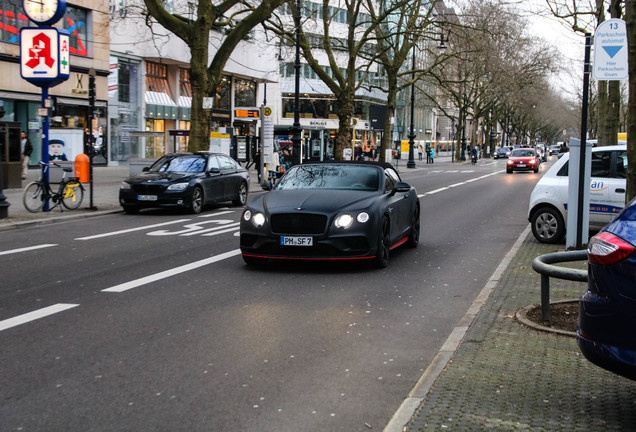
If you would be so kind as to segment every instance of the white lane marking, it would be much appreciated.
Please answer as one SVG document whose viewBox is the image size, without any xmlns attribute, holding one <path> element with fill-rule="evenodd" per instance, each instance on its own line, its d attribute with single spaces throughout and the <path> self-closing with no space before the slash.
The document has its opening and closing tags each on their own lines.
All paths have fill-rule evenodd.
<svg viewBox="0 0 636 432">
<path fill-rule="evenodd" d="M 4 251 L 0 251 L 0 255 L 6 255 L 34 250 L 45 248 L 49 247 L 58 246 L 58 244 L 41 244 L 43 245 L 39 245 L 28 247 L 15 249 Z"/>
<path fill-rule="evenodd" d="M 20 325 L 42 318 L 79 306 L 79 304 L 70 304 L 60 303 L 45 308 L 0 321 L 0 331 L 1 331 Z"/>
<path fill-rule="evenodd" d="M 172 221 L 156 224 L 139 227 L 116 231 L 100 234 L 84 237 L 77 238 L 74 240 L 89 240 L 122 234 L 131 232 L 140 231 L 162 226 L 186 222 L 190 221 L 192 219 L 181 219 Z"/>
<path fill-rule="evenodd" d="M 236 226 L 222 230 L 219 231 L 209 232 L 202 234 L 202 236 L 212 236 L 227 233 L 234 231 L 237 231 L 239 228 L 239 223 L 236 223 Z M 207 231 L 211 231 L 213 230 L 209 230 Z"/>
<path fill-rule="evenodd" d="M 495 175 L 500 174 L 500 172 L 495 172 L 488 174 L 478 177 L 461 182 L 457 183 L 444 187 L 418 195 L 418 199 L 423 197 L 441 192 L 450 188 L 452 188 L 460 186 L 479 180 Z"/>
<path fill-rule="evenodd" d="M 205 214 L 197 216 L 200 218 L 205 218 L 214 217 L 225 214 L 231 213 L 235 213 L 235 211 L 231 210 L 225 210 L 227 211 L 222 211 L 218 212 Z"/>
<path fill-rule="evenodd" d="M 160 236 L 175 235 L 186 236 L 197 235 L 211 231 L 217 230 L 231 226 L 238 226 L 240 222 L 233 222 L 233 220 L 225 219 L 221 219 L 219 220 L 208 220 L 184 225 L 182 229 L 178 231 L 160 230 L 150 232 L 146 235 L 153 236 Z M 216 226 L 212 228 L 207 228 L 203 226 L 206 224 L 217 224 L 222 226 Z"/>
<path fill-rule="evenodd" d="M 135 280 L 127 282 L 102 290 L 102 292 L 113 292 L 120 293 L 147 284 L 179 274 L 223 260 L 241 254 L 240 249 L 236 249 L 231 251 L 227 252 L 201 260 L 197 261 L 171 269 L 167 270 Z"/>
</svg>

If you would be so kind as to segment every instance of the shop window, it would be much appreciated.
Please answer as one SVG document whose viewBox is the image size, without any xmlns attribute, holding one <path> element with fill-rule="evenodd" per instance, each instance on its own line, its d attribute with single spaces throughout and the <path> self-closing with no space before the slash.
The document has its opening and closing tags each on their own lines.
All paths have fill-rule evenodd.
<svg viewBox="0 0 636 432">
<path fill-rule="evenodd" d="M 90 10 L 80 8 L 67 4 L 66 11 L 63 17 L 58 24 L 63 28 L 70 32 L 70 52 L 75 55 L 82 56 L 88 56 L 89 52 L 88 33 L 88 22 Z M 35 24 L 30 22 L 24 13 L 23 4 L 22 0 L 0 0 L 0 40 L 4 42 L 15 43 L 19 43 L 19 32 L 22 27 L 35 27 Z"/>
<path fill-rule="evenodd" d="M 190 79 L 189 70 L 184 68 L 179 68 L 180 88 L 180 96 L 192 97 L 192 93 Z"/>
<path fill-rule="evenodd" d="M 118 88 L 117 86 L 118 94 L 118 102 L 129 103 L 130 99 L 131 66 L 129 62 L 119 59 L 118 68 Z"/>
<path fill-rule="evenodd" d="M 230 102 L 231 94 L 230 79 L 227 77 L 223 77 L 221 83 L 217 86 L 214 103 L 214 109 L 222 109 L 229 110 L 231 105 Z"/>
<path fill-rule="evenodd" d="M 63 28 L 69 31 L 70 35 L 70 53 L 81 56 L 88 56 L 88 40 L 87 36 L 88 32 L 88 10 L 79 8 L 67 4 L 67 8 L 61 23 Z"/>
<path fill-rule="evenodd" d="M 240 79 L 235 79 L 235 106 L 242 107 L 256 106 L 256 82 Z"/>
<path fill-rule="evenodd" d="M 161 93 L 170 94 L 167 76 L 167 65 L 163 64 L 156 63 L 150 62 L 146 62 L 146 87 L 148 91 Z"/>
<path fill-rule="evenodd" d="M 5 0 L 0 2 L 0 32 L 1 40 L 5 42 L 15 43 L 19 43 L 19 28 L 30 26 L 28 19 L 24 13 L 23 5 L 21 0 Z"/>
</svg>

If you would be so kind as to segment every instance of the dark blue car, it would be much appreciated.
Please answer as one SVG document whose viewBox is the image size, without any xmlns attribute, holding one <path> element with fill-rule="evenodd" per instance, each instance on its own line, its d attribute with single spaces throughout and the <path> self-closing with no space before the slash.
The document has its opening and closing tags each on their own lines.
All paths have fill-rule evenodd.
<svg viewBox="0 0 636 432">
<path fill-rule="evenodd" d="M 636 380 L 636 205 L 636 198 L 620 213 L 618 217 L 590 240 L 588 248 L 588 291 L 581 297 L 579 319 L 578 344 L 585 357 L 594 364 L 623 376 Z"/>
</svg>

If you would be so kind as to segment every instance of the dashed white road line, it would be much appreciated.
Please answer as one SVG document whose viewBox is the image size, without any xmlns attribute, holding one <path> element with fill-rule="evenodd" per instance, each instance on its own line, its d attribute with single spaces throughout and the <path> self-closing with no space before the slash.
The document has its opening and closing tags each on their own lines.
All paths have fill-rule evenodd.
<svg viewBox="0 0 636 432">
<path fill-rule="evenodd" d="M 495 175 L 500 174 L 499 172 L 495 172 L 478 177 L 477 177 L 461 182 L 457 183 L 444 187 L 418 195 L 418 199 L 426 196 L 431 195 L 456 187 L 460 186 L 479 180 Z"/>
<path fill-rule="evenodd" d="M 24 252 L 46 248 L 51 247 L 58 246 L 58 244 L 40 244 L 42 245 L 38 245 L 27 247 L 15 249 L 4 251 L 0 251 L 0 255 L 7 255 L 11 254 Z"/>
<path fill-rule="evenodd" d="M 79 304 L 70 304 L 60 303 L 11 318 L 0 321 L 0 331 L 1 331 L 45 317 L 79 306 Z"/>
<path fill-rule="evenodd" d="M 131 281 L 127 282 L 108 288 L 102 290 L 102 292 L 111 292 L 120 293 L 147 284 L 179 274 L 220 261 L 224 260 L 233 256 L 240 254 L 240 249 L 237 249 L 227 252 L 201 260 L 197 261 L 167 270 L 151 275 Z"/>
</svg>

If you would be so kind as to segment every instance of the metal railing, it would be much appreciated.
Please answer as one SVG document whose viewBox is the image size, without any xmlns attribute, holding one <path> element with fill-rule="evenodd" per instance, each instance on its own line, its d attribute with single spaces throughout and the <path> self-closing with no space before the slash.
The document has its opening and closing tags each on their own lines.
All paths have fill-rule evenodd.
<svg viewBox="0 0 636 432">
<path fill-rule="evenodd" d="M 541 274 L 541 312 L 543 321 L 550 321 L 550 286 L 549 277 L 560 279 L 582 282 L 588 282 L 588 274 L 587 270 L 572 269 L 558 266 L 552 264 L 558 263 L 587 260 L 587 250 L 577 250 L 575 251 L 558 252 L 541 255 L 535 258 L 532 263 L 532 268 L 537 272 Z"/>
</svg>

